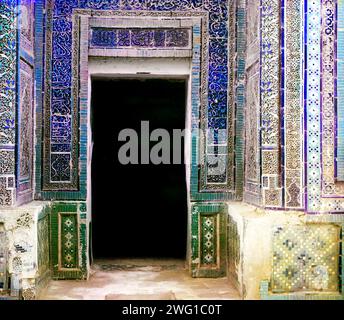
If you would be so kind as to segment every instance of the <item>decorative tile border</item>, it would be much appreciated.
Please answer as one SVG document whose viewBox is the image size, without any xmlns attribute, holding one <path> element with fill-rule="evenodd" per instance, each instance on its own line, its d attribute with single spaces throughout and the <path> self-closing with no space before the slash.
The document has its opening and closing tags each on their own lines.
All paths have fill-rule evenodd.
<svg viewBox="0 0 344 320">
<path fill-rule="evenodd" d="M 231 14 L 233 18 L 232 18 L 237 27 L 231 29 L 231 36 L 229 39 L 229 46 L 236 44 L 229 52 L 229 70 L 235 70 L 235 75 L 233 76 L 234 94 L 234 98 L 229 100 L 229 104 L 230 108 L 229 113 L 229 123 L 234 127 L 230 130 L 229 141 L 229 153 L 234 152 L 235 156 L 235 170 L 229 171 L 235 178 L 235 187 L 233 182 L 233 187 L 235 190 L 236 199 L 243 199 L 244 163 L 244 141 L 242 137 L 244 136 L 244 126 L 245 90 L 246 82 L 245 75 L 246 53 L 246 1 L 239 0 L 236 4 L 232 3 L 233 10 Z M 231 92 L 229 88 L 229 95 Z M 230 167 L 234 165 L 231 163 Z"/>
<path fill-rule="evenodd" d="M 260 122 L 260 95 L 259 91 L 260 65 L 260 40 L 259 36 L 260 30 L 260 2 L 254 2 L 246 9 L 247 21 L 246 32 L 247 36 L 246 43 L 246 54 L 245 58 L 246 62 L 245 69 L 246 86 L 245 95 L 245 106 L 244 110 L 245 116 L 245 171 L 244 194 L 244 201 L 256 205 L 261 205 L 261 187 L 260 152 L 260 136 L 259 132 Z M 243 11 L 247 8 L 243 7 Z M 244 105 L 243 100 L 241 105 Z"/>
<path fill-rule="evenodd" d="M 307 133 L 305 137 L 307 156 L 307 209 L 310 211 L 320 211 L 321 197 L 320 192 L 321 188 L 320 165 L 320 104 L 320 44 L 321 26 L 320 22 L 321 12 L 320 0 L 311 0 L 305 4 L 306 43 L 305 50 L 307 68 L 304 75 L 306 90 L 305 102 L 306 118 L 306 127 Z"/>
<path fill-rule="evenodd" d="M 322 1 L 321 16 L 322 14 L 321 37 L 321 77 L 321 87 L 322 91 L 321 96 L 321 110 L 322 114 L 321 129 L 322 134 L 321 153 L 322 173 L 321 177 L 322 185 L 322 197 L 328 197 L 332 196 L 339 197 L 337 196 L 344 197 L 344 184 L 335 181 L 335 152 L 334 148 L 335 144 L 335 109 L 336 87 L 335 88 L 336 77 L 335 45 L 336 39 L 336 0 L 329 1 Z"/>
<path fill-rule="evenodd" d="M 280 0 L 261 0 L 261 36 L 260 34 L 261 48 L 260 91 L 261 136 L 261 155 L 262 181 L 267 180 L 267 184 L 263 183 L 263 205 L 266 207 L 282 207 L 282 198 L 280 158 L 280 107 L 280 67 L 281 63 L 280 52 Z"/>
<path fill-rule="evenodd" d="M 302 44 L 302 6 L 300 0 L 284 0 L 284 32 L 282 35 L 282 46 L 284 55 L 282 75 L 283 82 L 281 92 L 282 113 L 284 118 L 284 142 L 282 146 L 282 151 L 284 158 L 282 173 L 284 173 L 284 199 L 286 208 L 300 209 L 304 207 L 304 198 L 303 191 L 304 187 L 303 178 L 303 145 L 302 141 L 303 127 L 302 123 L 303 119 L 302 86 Z"/>
<path fill-rule="evenodd" d="M 34 127 L 34 116 L 33 111 L 34 105 L 34 101 L 33 97 L 34 93 L 34 72 L 33 67 L 24 60 L 20 59 L 19 74 L 19 97 L 18 116 L 19 120 L 18 127 L 18 143 L 17 151 L 18 156 L 17 173 L 17 203 L 30 202 L 33 197 L 32 187 L 33 179 L 33 157 L 34 143 L 33 139 Z"/>
<path fill-rule="evenodd" d="M 45 19 L 45 0 L 36 0 L 35 3 L 35 41 L 34 45 L 35 51 L 34 63 L 35 69 L 34 68 L 35 91 L 35 142 L 35 155 L 36 153 L 35 162 L 35 198 L 40 199 L 42 198 L 41 192 L 42 182 L 42 160 L 41 156 L 43 151 L 42 137 L 43 119 L 43 112 L 44 70 L 44 52 Z"/>
<path fill-rule="evenodd" d="M 34 129 L 34 61 L 34 20 L 35 2 L 28 0 L 17 0 L 18 5 L 16 9 L 16 14 L 18 17 L 18 27 L 17 38 L 17 74 L 16 78 L 17 86 L 17 95 L 16 106 L 17 110 L 16 144 L 16 203 L 18 205 L 32 201 L 33 197 L 33 179 Z"/>
<path fill-rule="evenodd" d="M 308 212 L 316 212 L 339 213 L 344 212 L 344 184 L 336 179 L 335 157 L 336 125 L 336 69 L 335 57 L 336 47 L 336 33 L 337 0 L 325 1 L 313 0 L 306 6 L 305 16 L 307 35 L 306 58 L 308 67 L 305 72 L 306 88 L 305 92 L 307 133 L 305 137 L 307 154 L 307 194 L 306 199 Z"/>
<path fill-rule="evenodd" d="M 337 46 L 336 50 L 337 56 L 337 104 L 336 112 L 337 110 L 336 137 L 337 137 L 335 146 L 337 150 L 336 159 L 337 157 L 336 166 L 336 176 L 338 181 L 344 181 L 344 0 L 338 0 L 337 7 Z"/>
<path fill-rule="evenodd" d="M 0 34 L 1 38 L 0 45 L 0 50 L 2 53 L 0 57 L 1 72 L 0 79 L 0 107 L 1 111 L 0 116 L 0 157 L 7 158 L 5 162 L 1 161 L 0 168 L 0 205 L 13 205 L 15 201 L 14 185 L 9 188 L 9 179 L 14 179 L 15 169 L 15 152 L 16 134 L 15 130 L 16 112 L 16 95 L 17 85 L 16 81 L 17 49 L 17 45 L 16 41 L 17 31 L 15 24 L 16 6 L 16 0 L 4 0 L 0 2 L 0 9 L 1 13 L 0 20 Z"/>
</svg>

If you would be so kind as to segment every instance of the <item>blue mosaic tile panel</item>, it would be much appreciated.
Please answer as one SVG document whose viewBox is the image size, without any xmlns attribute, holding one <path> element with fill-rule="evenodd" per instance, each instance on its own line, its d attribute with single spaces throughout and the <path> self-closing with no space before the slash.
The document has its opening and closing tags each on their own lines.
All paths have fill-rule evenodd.
<svg viewBox="0 0 344 320">
<path fill-rule="evenodd" d="M 1 69 L 0 80 L 0 92 L 1 96 L 0 105 L 1 109 L 0 118 L 0 128 L 1 132 L 0 137 L 0 145 L 10 144 L 14 144 L 15 140 L 15 109 L 14 109 L 16 89 L 16 52 L 17 48 L 16 41 L 16 30 L 14 24 L 15 20 L 14 8 L 17 2 L 13 0 L 2 0 L 0 3 L 0 10 L 1 14 L 0 19 L 0 34 L 1 38 L 0 45 L 0 53 L 1 51 L 0 60 Z"/>
<path fill-rule="evenodd" d="M 109 49 L 134 47 L 147 48 L 185 48 L 189 46 L 190 32 L 188 29 L 121 29 L 99 28 L 94 28 L 91 30 L 90 47 L 93 48 L 109 48 Z"/>
<path fill-rule="evenodd" d="M 60 181 L 69 181 L 70 177 L 70 163 L 71 157 L 69 153 L 52 153 L 51 156 L 51 181 L 57 182 Z"/>
<path fill-rule="evenodd" d="M 15 155 L 16 129 L 16 97 L 17 85 L 16 81 L 17 61 L 17 41 L 16 43 L 17 30 L 15 24 L 15 16 L 16 0 L 0 0 L 0 7 L 0 70 L 0 112 L 0 156 L 3 161 L 0 161 L 0 205 L 12 205 L 14 202 L 14 193 L 13 189 L 8 187 L 8 176 L 3 176 L 4 173 L 12 175 L 11 180 L 15 172 Z"/>
</svg>

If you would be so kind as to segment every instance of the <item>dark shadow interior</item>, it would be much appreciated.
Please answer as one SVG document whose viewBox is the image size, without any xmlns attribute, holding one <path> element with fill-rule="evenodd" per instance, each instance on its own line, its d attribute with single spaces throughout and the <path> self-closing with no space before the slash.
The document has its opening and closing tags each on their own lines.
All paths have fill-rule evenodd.
<svg viewBox="0 0 344 320">
<path fill-rule="evenodd" d="M 134 79 L 92 79 L 92 114 L 91 118 L 93 139 L 92 168 L 92 244 L 93 258 L 97 259 L 146 257 L 161 258 L 186 258 L 187 210 L 186 176 L 184 162 L 184 139 L 182 147 L 182 164 L 157 164 L 121 165 L 118 159 L 118 151 L 125 142 L 118 142 L 118 136 L 121 129 L 130 128 L 135 129 L 139 137 L 139 148 L 141 144 L 141 121 L 149 121 L 150 132 L 157 128 L 167 129 L 172 138 L 172 129 L 185 129 L 186 80 L 148 79 L 144 80 Z M 171 159 L 172 157 L 172 142 L 171 144 Z M 150 147 L 157 143 L 153 142 Z"/>
</svg>

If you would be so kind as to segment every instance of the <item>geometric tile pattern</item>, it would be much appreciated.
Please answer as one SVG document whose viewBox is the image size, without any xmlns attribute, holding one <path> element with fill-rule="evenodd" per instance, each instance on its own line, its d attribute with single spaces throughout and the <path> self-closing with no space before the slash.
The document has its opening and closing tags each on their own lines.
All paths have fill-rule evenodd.
<svg viewBox="0 0 344 320">
<path fill-rule="evenodd" d="M 78 229 L 77 214 L 72 214 L 60 213 L 60 244 L 59 242 L 60 250 L 60 269 L 73 269 L 78 267 Z"/>
<path fill-rule="evenodd" d="M 261 0 L 261 49 L 260 93 L 261 135 L 261 145 L 262 153 L 261 157 L 262 179 L 268 181 L 267 185 L 263 185 L 263 200 L 266 207 L 282 207 L 282 195 L 280 171 L 280 96 L 280 5 L 280 0 Z"/>
<path fill-rule="evenodd" d="M 336 105 L 337 84 L 336 73 L 337 67 L 335 58 L 337 34 L 337 7 L 338 1 L 334 0 L 327 1 L 311 0 L 306 8 L 307 44 L 306 56 L 308 68 L 305 73 L 306 89 L 307 131 L 305 138 L 307 142 L 307 208 L 308 212 L 344 212 L 344 184 L 336 179 L 336 153 L 335 149 L 336 139 Z"/>
<path fill-rule="evenodd" d="M 335 178 L 335 134 L 334 130 L 335 124 L 335 117 L 336 107 L 335 103 L 336 95 L 336 63 L 335 59 L 336 25 L 336 6 L 337 4 L 335 0 L 330 1 L 323 1 L 321 12 L 322 16 L 321 51 L 321 74 L 322 72 L 321 83 L 322 92 L 321 99 L 321 109 L 323 116 L 322 115 L 321 130 L 322 134 L 321 141 L 322 165 L 322 195 L 325 197 L 333 196 L 338 197 L 344 197 L 344 183 L 336 183 Z"/>
<path fill-rule="evenodd" d="M 214 203 L 198 204 L 194 204 L 192 208 L 192 220 L 191 224 L 192 232 L 191 246 L 192 250 L 191 257 L 191 269 L 193 277 L 218 277 L 225 276 L 227 272 L 227 261 L 226 257 L 227 253 L 227 230 L 226 219 L 227 215 L 226 210 L 226 204 Z"/>
<path fill-rule="evenodd" d="M 303 178 L 302 137 L 303 131 L 302 122 L 303 116 L 302 85 L 302 39 L 302 9 L 299 0 L 263 0 L 259 3 L 251 4 L 247 9 L 247 44 L 246 71 L 247 83 L 245 108 L 245 129 L 246 133 L 245 150 L 245 189 L 244 200 L 250 203 L 272 208 L 303 208 Z M 260 71 L 256 65 L 258 60 L 260 64 Z M 261 12 L 258 20 L 256 12 Z"/>
<path fill-rule="evenodd" d="M 230 76 L 228 97 L 229 95 L 229 135 L 228 139 L 229 149 L 229 154 L 235 153 L 234 160 L 230 155 L 229 160 L 229 172 L 228 177 L 230 185 L 232 184 L 236 194 L 236 199 L 243 199 L 244 165 L 244 138 L 243 140 L 245 126 L 244 125 L 245 94 L 246 82 L 245 74 L 246 56 L 246 39 L 247 35 L 246 26 L 247 12 L 245 0 L 238 1 L 232 1 L 230 6 L 229 29 L 230 36 L 229 41 L 229 72 Z M 234 181 L 232 182 L 232 176 Z"/>
<path fill-rule="evenodd" d="M 304 40 L 307 44 L 306 63 L 308 67 L 306 73 L 307 79 L 305 84 L 306 88 L 305 92 L 305 96 L 307 116 L 307 202 L 307 206 L 309 211 L 320 211 L 321 194 L 320 159 L 320 72 L 320 46 L 321 26 L 320 22 L 321 12 L 320 0 L 311 0 L 307 5 L 306 17 L 307 31 L 307 39 Z"/>
<path fill-rule="evenodd" d="M 302 64 L 301 38 L 302 34 L 302 24 L 301 22 L 302 8 L 300 0 L 286 0 L 284 3 L 285 17 L 283 20 L 284 43 L 281 44 L 284 49 L 284 60 L 281 61 L 284 68 L 281 72 L 282 73 L 281 90 L 281 107 L 284 120 L 284 131 L 282 147 L 282 152 L 284 160 L 284 172 L 282 172 L 282 178 L 284 175 L 284 196 L 286 208 L 303 208 L 303 156 L 302 139 L 303 129 L 302 125 L 303 117 L 302 84 L 301 72 Z"/>
<path fill-rule="evenodd" d="M 260 136 L 259 132 L 260 124 L 260 93 L 259 89 L 260 85 L 260 55 L 259 26 L 260 17 L 258 0 L 249 5 L 246 9 L 247 19 L 246 59 L 246 68 L 245 73 L 247 80 L 245 94 L 244 112 L 245 148 L 245 184 L 244 201 L 252 204 L 259 205 L 261 196 L 260 148 Z"/>
<path fill-rule="evenodd" d="M 5 162 L 0 161 L 0 172 L 4 170 L 3 166 L 6 165 L 6 174 L 14 175 L 15 171 L 15 156 L 14 152 L 15 138 L 15 126 L 16 86 L 16 56 L 17 46 L 16 41 L 15 12 L 16 0 L 4 0 L 0 2 L 0 35 L 1 39 L 0 44 L 0 64 L 1 68 L 0 79 L 0 150 L 0 156 L 7 152 L 7 158 Z M 0 205 L 12 205 L 14 202 L 14 192 L 7 187 L 8 177 L 0 173 Z"/>
<path fill-rule="evenodd" d="M 218 220 L 216 215 L 202 215 L 200 218 L 200 227 L 201 233 L 200 237 L 202 250 L 201 253 L 201 266 L 209 266 L 216 265 L 217 261 L 217 257 L 216 253 L 217 247 L 217 236 Z"/>
<path fill-rule="evenodd" d="M 307 225 L 305 226 L 279 226 L 274 228 L 273 237 L 273 260 L 272 289 L 273 293 L 304 291 L 315 291 L 338 292 L 339 274 L 340 227 L 333 225 Z"/>
<path fill-rule="evenodd" d="M 84 279 L 87 274 L 87 250 L 86 219 L 85 214 L 79 210 L 82 206 L 75 202 L 54 202 L 50 220 L 51 240 L 50 247 L 53 270 L 53 279 Z"/>
<path fill-rule="evenodd" d="M 339 181 L 344 181 L 344 0 L 338 0 L 337 7 L 338 12 L 337 31 L 337 96 L 337 121 L 336 125 L 337 131 L 337 139 L 335 145 L 337 149 L 337 172 L 336 176 Z"/>
</svg>

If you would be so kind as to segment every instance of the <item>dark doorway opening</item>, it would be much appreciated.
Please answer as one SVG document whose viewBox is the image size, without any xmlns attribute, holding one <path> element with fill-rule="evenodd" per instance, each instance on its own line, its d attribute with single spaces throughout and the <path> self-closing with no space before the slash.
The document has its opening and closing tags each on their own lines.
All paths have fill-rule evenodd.
<svg viewBox="0 0 344 320">
<path fill-rule="evenodd" d="M 160 128 L 166 129 L 172 138 L 172 129 L 185 129 L 186 80 L 148 79 L 100 79 L 94 78 L 92 82 L 91 120 L 93 145 L 92 162 L 92 248 L 94 259 L 150 257 L 155 258 L 180 258 L 185 259 L 187 243 L 187 204 L 186 175 L 184 161 L 184 140 L 182 140 L 182 164 L 134 164 L 122 165 L 118 159 L 118 151 L 125 142 L 117 141 L 120 131 L 127 128 L 134 129 L 138 134 L 140 148 L 141 142 L 141 121 L 149 121 L 150 133 L 155 129 Z M 171 160 L 173 144 L 171 140 Z M 157 143 L 152 142 L 151 147 Z"/>
</svg>

